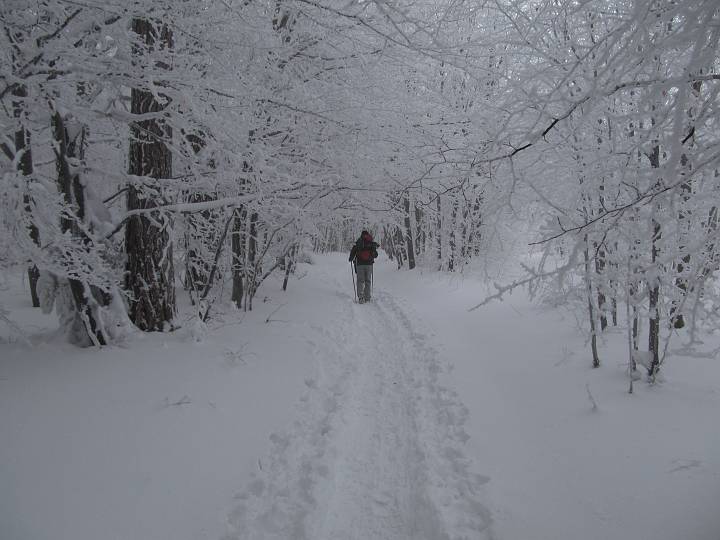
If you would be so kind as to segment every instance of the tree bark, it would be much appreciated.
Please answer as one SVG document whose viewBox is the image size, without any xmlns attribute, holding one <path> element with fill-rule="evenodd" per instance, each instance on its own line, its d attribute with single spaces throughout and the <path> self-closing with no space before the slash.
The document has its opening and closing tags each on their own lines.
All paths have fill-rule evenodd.
<svg viewBox="0 0 720 540">
<path fill-rule="evenodd" d="M 282 289 L 286 291 L 289 279 L 290 274 L 292 273 L 295 262 L 295 258 L 299 247 L 298 244 L 293 244 L 290 249 L 289 254 L 285 256 L 285 272 Z"/>
<path fill-rule="evenodd" d="M 415 250 L 418 254 L 422 255 L 425 250 L 425 233 L 423 225 L 424 219 L 424 214 L 420 207 L 416 203 L 414 208 L 415 220 L 415 245 L 414 243 Z"/>
<path fill-rule="evenodd" d="M 443 262 L 442 259 L 442 217 L 441 202 L 440 195 L 438 195 L 436 201 L 437 214 L 436 231 L 436 245 L 438 265 L 438 270 L 441 270 Z"/>
<path fill-rule="evenodd" d="M 410 201 L 409 194 L 406 194 L 403 199 L 404 209 L 404 216 L 405 236 L 407 251 L 408 269 L 415 269 L 415 256 L 411 226 Z"/>
<path fill-rule="evenodd" d="M 33 171 L 32 150 L 30 142 L 30 133 L 22 124 L 26 106 L 27 89 L 25 85 L 18 84 L 13 88 L 12 95 L 18 99 L 13 101 L 13 114 L 20 124 L 15 133 L 15 151 L 22 154 L 18 162 L 18 169 L 29 184 Z M 33 307 L 41 307 L 37 290 L 37 284 L 40 272 L 36 265 L 31 262 L 27 269 L 30 293 Z M 29 235 L 33 242 L 39 246 L 39 230 L 30 217 Z M 30 197 L 27 193 L 24 197 L 25 212 L 31 217 L 32 211 Z"/>
<path fill-rule="evenodd" d="M 657 268 L 653 268 L 654 274 L 653 278 L 648 282 L 649 310 L 649 334 L 648 332 L 649 343 L 648 347 L 652 355 L 651 365 L 648 369 L 649 376 L 653 379 L 657 373 L 660 367 L 659 356 L 659 345 L 660 323 L 659 300 L 660 288 Z M 660 223 L 655 219 L 655 213 L 657 210 L 657 202 L 653 202 L 653 215 L 651 219 L 652 236 L 651 241 L 651 260 L 654 266 L 657 262 L 659 252 L 658 243 L 661 237 L 662 232 Z M 659 168 L 660 161 L 660 148 L 657 144 L 649 155 L 650 164 L 654 168 Z"/>
<path fill-rule="evenodd" d="M 404 263 L 407 258 L 403 240 L 403 235 L 402 231 L 400 227 L 395 227 L 394 236 L 394 249 L 396 253 L 397 257 L 398 269 L 401 269 Z"/>
<path fill-rule="evenodd" d="M 480 230 L 482 223 L 482 216 L 480 210 L 482 199 L 482 195 L 477 195 L 475 198 L 470 216 L 470 224 L 469 222 L 470 232 L 467 241 L 468 246 L 467 249 L 468 255 L 478 256 L 480 252 L 480 245 L 481 237 Z"/>
<path fill-rule="evenodd" d="M 597 286 L 598 309 L 600 316 L 600 330 L 605 331 L 608 325 L 606 310 L 606 296 L 603 292 L 601 287 Z M 596 246 L 595 267 L 596 274 L 598 275 L 599 283 L 603 283 L 603 275 L 606 264 L 606 255 L 604 249 L 600 246 Z"/>
<path fill-rule="evenodd" d="M 592 368 L 597 368 L 600 366 L 600 362 L 597 347 L 597 342 L 595 316 L 593 304 L 593 299 L 591 279 L 590 260 L 589 253 L 588 238 L 585 234 L 584 262 L 585 266 L 585 276 L 588 308 L 589 314 L 589 319 L 591 334 Z"/>
<path fill-rule="evenodd" d="M 246 214 L 244 207 L 234 209 L 233 225 L 231 242 L 232 264 L 232 294 L 231 298 L 238 309 L 242 308 L 244 293 L 244 284 L 245 248 L 244 229 Z"/>
<path fill-rule="evenodd" d="M 257 283 L 257 266 L 258 262 L 256 261 L 257 255 L 257 234 L 258 212 L 251 212 L 247 240 L 247 263 L 245 267 L 246 289 L 246 296 L 245 309 L 252 312 L 252 302 L 256 291 Z"/>
<path fill-rule="evenodd" d="M 60 221 L 62 232 L 69 232 L 85 250 L 91 242 L 80 225 L 85 219 L 85 199 L 84 188 L 77 172 L 79 163 L 83 161 L 85 128 L 73 129 L 71 134 L 63 117 L 59 112 L 54 111 L 52 118 L 53 135 L 56 144 L 55 149 L 58 187 L 71 214 L 62 215 Z M 96 345 L 105 345 L 107 341 L 102 327 L 99 322 L 99 304 L 92 294 L 90 285 L 84 280 L 72 277 L 67 277 L 75 306 L 75 310 L 85 329 L 89 340 Z M 69 274 L 77 273 L 75 269 L 69 268 Z"/>
<path fill-rule="evenodd" d="M 216 238 L 217 213 L 208 210 L 195 214 L 187 215 L 186 248 L 186 285 L 191 294 L 191 303 L 195 304 L 195 296 L 205 289 L 209 283 L 210 275 L 213 265 L 207 258 L 207 246 L 212 245 Z M 206 202 L 215 199 L 211 194 L 195 192 L 186 199 L 191 203 Z"/>
<path fill-rule="evenodd" d="M 162 331 L 172 326 L 175 310 L 173 252 L 169 229 L 171 225 L 169 218 L 157 212 L 153 220 L 141 215 L 132 216 L 127 222 L 125 232 L 125 245 L 127 256 L 125 287 L 131 293 L 129 316 L 138 328 L 145 331 Z M 169 178 L 172 173 L 172 155 L 165 142 L 172 137 L 171 128 L 160 119 L 149 119 L 136 122 L 132 125 L 129 158 L 129 175 L 158 179 Z M 163 24 L 159 31 L 148 19 L 133 19 L 132 28 L 150 49 L 172 47 L 172 32 Z M 162 201 L 162 189 L 156 184 L 139 189 L 133 185 L 128 187 L 127 206 L 128 211 L 156 208 Z M 153 93 L 134 87 L 131 91 L 131 113 L 137 115 L 163 111 L 167 106 L 157 102 Z"/>
<path fill-rule="evenodd" d="M 453 271 L 455 267 L 456 257 L 456 230 L 457 224 L 458 204 L 459 204 L 456 199 L 452 204 L 452 208 L 450 224 L 448 259 L 448 270 Z"/>
</svg>

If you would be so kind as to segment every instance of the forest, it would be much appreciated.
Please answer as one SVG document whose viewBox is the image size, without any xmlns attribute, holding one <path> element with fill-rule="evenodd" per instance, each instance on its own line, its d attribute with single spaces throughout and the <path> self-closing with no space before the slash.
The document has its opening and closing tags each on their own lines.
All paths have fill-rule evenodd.
<svg viewBox="0 0 720 540">
<path fill-rule="evenodd" d="M 245 311 L 272 272 L 292 273 L 295 260 L 305 251 L 345 250 L 362 224 L 370 224 L 388 255 L 404 270 L 419 266 L 460 273 L 471 259 L 491 257 L 519 238 L 535 256 L 522 279 L 499 284 L 496 296 L 525 283 L 557 302 L 578 304 L 592 339 L 592 362 L 599 364 L 595 336 L 626 315 L 630 362 L 641 362 L 652 378 L 661 367 L 673 329 L 718 323 L 712 276 L 718 266 L 718 47 L 720 15 L 716 1 L 639 0 L 425 1 L 156 1 L 124 3 L 7 0 L 2 7 L 2 183 L 0 247 L 3 271 L 25 264 L 33 305 L 57 312 L 70 341 L 81 346 L 106 346 L 131 326 L 147 332 L 173 329 L 178 294 L 188 295 L 202 322 L 213 316 L 214 303 L 228 298 Z M 2 321 L 13 326 L 11 314 L 1 311 Z"/>
<path fill-rule="evenodd" d="M 699 0 L 1 0 L 0 39 L 0 538 L 4 540 L 456 540 L 627 540 L 716 540 L 720 532 L 720 433 L 717 429 L 720 382 L 720 1 Z M 369 230 L 379 249 L 363 299 L 352 250 Z"/>
</svg>

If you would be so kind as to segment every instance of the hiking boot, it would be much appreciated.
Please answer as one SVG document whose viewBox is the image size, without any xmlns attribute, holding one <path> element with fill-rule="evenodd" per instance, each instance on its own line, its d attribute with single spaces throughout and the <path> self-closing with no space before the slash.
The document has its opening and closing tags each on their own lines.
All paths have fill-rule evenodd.
<svg viewBox="0 0 720 540">
<path fill-rule="evenodd" d="M 358 299 L 358 303 L 360 304 L 363 304 L 365 301 L 363 297 L 361 297 Z"/>
</svg>

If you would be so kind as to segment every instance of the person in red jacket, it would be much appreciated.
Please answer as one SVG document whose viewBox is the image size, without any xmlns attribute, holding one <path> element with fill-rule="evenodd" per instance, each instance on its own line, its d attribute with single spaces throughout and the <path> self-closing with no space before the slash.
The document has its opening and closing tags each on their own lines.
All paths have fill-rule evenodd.
<svg viewBox="0 0 720 540">
<path fill-rule="evenodd" d="M 372 273 L 374 261 L 378 256 L 377 248 L 378 244 L 373 241 L 373 237 L 367 230 L 363 230 L 360 236 L 351 250 L 349 260 L 355 264 L 357 279 L 357 292 L 359 304 L 371 300 Z"/>
</svg>

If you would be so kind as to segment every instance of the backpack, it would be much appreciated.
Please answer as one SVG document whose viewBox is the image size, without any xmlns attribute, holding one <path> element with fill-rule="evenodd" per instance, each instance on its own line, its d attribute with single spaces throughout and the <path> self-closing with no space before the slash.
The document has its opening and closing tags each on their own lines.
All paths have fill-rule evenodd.
<svg viewBox="0 0 720 540">
<path fill-rule="evenodd" d="M 357 255 L 357 260 L 360 262 L 368 262 L 372 260 L 372 253 L 370 248 L 368 247 L 363 247 L 362 249 L 358 250 Z"/>
<path fill-rule="evenodd" d="M 362 238 L 358 240 L 357 245 L 357 250 L 356 257 L 358 262 L 366 263 L 372 261 L 373 257 L 372 253 L 373 245 L 372 236 L 368 235 L 367 234 L 367 238 Z"/>
</svg>

